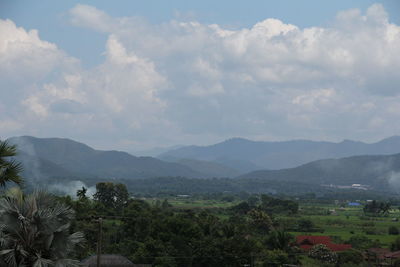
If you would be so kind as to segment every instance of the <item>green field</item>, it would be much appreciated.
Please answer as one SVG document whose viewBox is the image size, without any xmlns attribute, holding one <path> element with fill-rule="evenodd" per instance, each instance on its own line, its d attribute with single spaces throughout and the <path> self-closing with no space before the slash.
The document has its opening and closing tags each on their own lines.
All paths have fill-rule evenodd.
<svg viewBox="0 0 400 267">
<path fill-rule="evenodd" d="M 169 203 L 175 207 L 180 208 L 186 208 L 190 209 L 197 208 L 228 208 L 234 205 L 238 204 L 238 202 L 237 201 L 233 202 L 224 202 L 216 200 L 194 200 L 176 199 L 172 199 L 174 200 L 169 200 Z"/>
<path fill-rule="evenodd" d="M 390 245 L 399 235 L 388 235 L 388 227 L 393 226 L 400 227 L 400 222 L 392 220 L 400 217 L 400 211 L 393 208 L 387 216 L 373 217 L 375 216 L 365 216 L 362 207 L 342 207 L 334 204 L 310 203 L 300 203 L 298 214 L 287 216 L 276 216 L 280 220 L 289 220 L 310 219 L 319 231 L 307 232 L 289 231 L 294 235 L 324 235 L 331 236 L 336 242 L 344 242 L 354 235 L 364 235 L 373 240 L 378 240 L 383 247 L 390 247 Z M 220 216 L 224 211 L 240 202 L 236 200 L 231 202 L 216 200 L 203 200 L 188 198 L 169 198 L 167 202 L 177 209 L 208 209 L 219 210 Z M 153 204 L 156 203 L 157 199 L 147 199 L 147 201 Z M 158 199 L 159 203 L 165 199 Z"/>
<path fill-rule="evenodd" d="M 205 209 L 224 208 L 228 208 L 233 206 L 239 203 L 239 201 L 233 201 L 231 202 L 215 200 L 202 200 L 187 198 L 189 199 L 183 198 L 168 198 L 168 203 L 172 205 L 174 208 L 185 209 Z M 157 201 L 161 202 L 165 200 L 164 199 L 160 199 L 153 198 L 149 199 L 146 199 L 147 202 L 151 204 L 155 205 Z"/>
<path fill-rule="evenodd" d="M 349 239 L 351 236 L 359 234 L 365 235 L 369 238 L 373 240 L 377 239 L 381 242 L 383 246 L 388 247 L 398 236 L 388 234 L 388 227 L 393 226 L 400 227 L 400 222 L 392 220 L 400 217 L 400 211 L 392 209 L 388 215 L 379 217 L 369 216 L 365 216 L 362 207 L 353 208 L 348 207 L 340 209 L 340 206 L 326 205 L 316 205 L 314 206 L 300 206 L 299 216 L 309 219 L 314 222 L 317 227 L 321 228 L 321 233 L 312 233 L 315 235 L 321 234 L 339 238 L 344 241 Z M 324 215 L 316 215 L 312 214 L 312 210 L 320 212 L 324 210 L 326 214 Z M 291 232 L 295 235 L 304 234 L 308 234 L 310 233 L 298 232 Z M 328 214 L 329 210 L 331 210 L 335 208 L 335 214 Z"/>
</svg>

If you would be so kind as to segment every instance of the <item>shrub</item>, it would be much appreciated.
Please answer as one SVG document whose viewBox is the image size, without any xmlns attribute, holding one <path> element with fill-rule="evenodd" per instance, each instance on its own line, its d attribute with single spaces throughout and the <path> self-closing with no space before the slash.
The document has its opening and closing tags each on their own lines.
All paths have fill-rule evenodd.
<svg viewBox="0 0 400 267">
<path fill-rule="evenodd" d="M 396 267 L 400 267 L 400 259 L 396 259 L 398 260 L 395 260 L 392 266 Z"/>
<path fill-rule="evenodd" d="M 345 264 L 349 264 L 349 263 L 357 265 L 357 266 L 363 262 L 363 256 L 361 252 L 353 249 L 349 250 L 343 251 L 337 253 L 338 257 L 338 262 L 339 266 L 343 266 Z"/>
<path fill-rule="evenodd" d="M 350 239 L 346 242 L 350 244 L 351 244 L 353 248 L 360 249 L 366 249 L 372 247 L 373 241 L 364 235 L 354 235 L 350 237 Z"/>
<path fill-rule="evenodd" d="M 264 267 L 271 266 L 282 266 L 283 264 L 287 264 L 291 262 L 287 253 L 281 250 L 268 250 L 267 252 L 266 250 L 266 254 L 262 259 L 262 266 L 266 266 Z"/>
<path fill-rule="evenodd" d="M 397 237 L 391 245 L 391 250 L 394 251 L 400 250 L 400 237 Z"/>
<path fill-rule="evenodd" d="M 333 263 L 337 262 L 337 258 L 338 258 L 336 253 L 331 251 L 327 246 L 322 244 L 319 244 L 314 246 L 309 250 L 308 256 L 314 259 L 320 260 L 320 261 L 328 263 Z"/>
<path fill-rule="evenodd" d="M 298 230 L 301 231 L 306 232 L 310 232 L 314 230 L 315 226 L 313 222 L 311 220 L 307 219 L 300 219 L 298 222 Z"/>
<path fill-rule="evenodd" d="M 399 229 L 395 226 L 390 226 L 388 229 L 388 233 L 391 235 L 398 235 L 399 233 Z"/>
<path fill-rule="evenodd" d="M 374 227 L 375 225 L 375 223 L 373 222 L 365 222 L 360 225 L 363 227 Z"/>
<path fill-rule="evenodd" d="M 383 232 L 378 229 L 374 227 L 365 227 L 364 229 L 363 227 L 363 232 L 366 234 L 371 235 L 375 235 L 384 234 Z"/>
</svg>

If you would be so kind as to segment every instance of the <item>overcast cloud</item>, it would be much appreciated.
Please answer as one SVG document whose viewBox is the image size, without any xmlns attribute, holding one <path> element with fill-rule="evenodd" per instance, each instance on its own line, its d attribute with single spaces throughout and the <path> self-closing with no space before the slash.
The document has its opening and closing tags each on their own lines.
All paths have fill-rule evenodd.
<svg viewBox="0 0 400 267">
<path fill-rule="evenodd" d="M 206 25 L 193 21 L 170 21 L 156 26 L 136 17 L 115 18 L 93 6 L 78 5 L 69 11 L 69 22 L 76 27 L 82 27 L 108 35 L 104 48 L 105 62 L 88 70 L 81 66 L 79 59 L 70 56 L 58 48 L 56 44 L 42 40 L 37 30 L 18 28 L 12 20 L 0 20 L 0 86 L 8 89 L 0 98 L 0 133 L 1 137 L 25 134 L 40 136 L 60 136 L 74 138 L 102 148 L 115 148 L 127 150 L 138 150 L 152 147 L 179 144 L 206 144 L 237 136 L 261 140 L 313 139 L 324 140 L 351 139 L 373 141 L 399 133 L 400 97 L 400 26 L 390 23 L 383 7 L 377 4 L 370 7 L 364 15 L 357 9 L 340 12 L 329 27 L 300 28 L 272 18 L 267 18 L 250 28 L 226 29 L 219 25 Z"/>
</svg>

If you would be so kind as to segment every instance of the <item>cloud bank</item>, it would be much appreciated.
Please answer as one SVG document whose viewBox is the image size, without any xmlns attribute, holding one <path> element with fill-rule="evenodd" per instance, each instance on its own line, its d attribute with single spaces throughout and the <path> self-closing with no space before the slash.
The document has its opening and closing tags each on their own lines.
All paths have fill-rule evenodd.
<svg viewBox="0 0 400 267">
<path fill-rule="evenodd" d="M 4 94 L 0 101 L 0 134 L 8 136 L 22 133 L 43 136 L 67 136 L 93 144 L 130 150 L 163 145 L 190 143 L 208 143 L 234 136 L 241 136 L 255 139 L 274 140 L 298 138 L 336 140 L 347 138 L 366 140 L 375 140 L 399 133 L 400 94 L 400 26 L 391 23 L 382 5 L 371 5 L 364 15 L 357 9 L 340 12 L 330 26 L 302 28 L 269 17 L 250 28 L 228 29 L 216 24 L 207 25 L 194 21 L 171 21 L 156 25 L 150 24 L 141 18 L 131 17 L 115 18 L 93 6 L 78 5 L 69 11 L 70 24 L 102 33 L 109 37 L 105 45 L 105 62 L 89 70 L 81 67 L 79 60 L 68 55 L 53 44 L 39 38 L 38 31 L 19 28 L 11 20 L 0 20 L 0 85 Z"/>
</svg>

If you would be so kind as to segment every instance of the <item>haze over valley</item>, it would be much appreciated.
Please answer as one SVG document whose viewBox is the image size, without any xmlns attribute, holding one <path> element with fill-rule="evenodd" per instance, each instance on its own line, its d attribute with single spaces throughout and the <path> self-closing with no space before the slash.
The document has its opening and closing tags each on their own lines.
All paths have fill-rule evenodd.
<svg viewBox="0 0 400 267">
<path fill-rule="evenodd" d="M 196 183 L 202 184 L 204 179 L 211 179 L 210 186 L 219 179 L 227 185 L 217 185 L 212 191 L 241 190 L 257 191 L 264 190 L 278 192 L 285 188 L 276 184 L 293 182 L 305 185 L 312 185 L 322 190 L 328 186 L 346 186 L 350 188 L 352 184 L 360 184 L 366 186 L 366 190 L 393 191 L 400 189 L 400 153 L 400 137 L 395 136 L 370 144 L 348 140 L 338 143 L 301 140 L 282 142 L 257 142 L 239 138 L 230 139 L 210 146 L 186 146 L 163 153 L 156 158 L 136 156 L 120 151 L 104 151 L 94 149 L 84 144 L 69 139 L 57 138 L 37 138 L 29 136 L 11 137 L 7 141 L 18 146 L 19 152 L 17 159 L 23 163 L 25 170 L 22 174 L 30 187 L 46 186 L 60 190 L 62 184 L 69 186 L 94 185 L 98 182 L 107 180 L 122 181 L 128 184 L 151 179 L 170 181 L 171 185 L 165 184 L 165 190 L 173 190 L 175 184 L 190 181 L 192 187 L 197 187 Z M 255 180 L 263 182 L 262 188 L 257 188 Z M 177 190 L 184 193 L 184 188 Z M 193 188 L 187 190 L 193 193 Z M 292 193 L 298 193 L 294 188 Z M 64 193 L 71 190 L 66 188 Z"/>
</svg>

